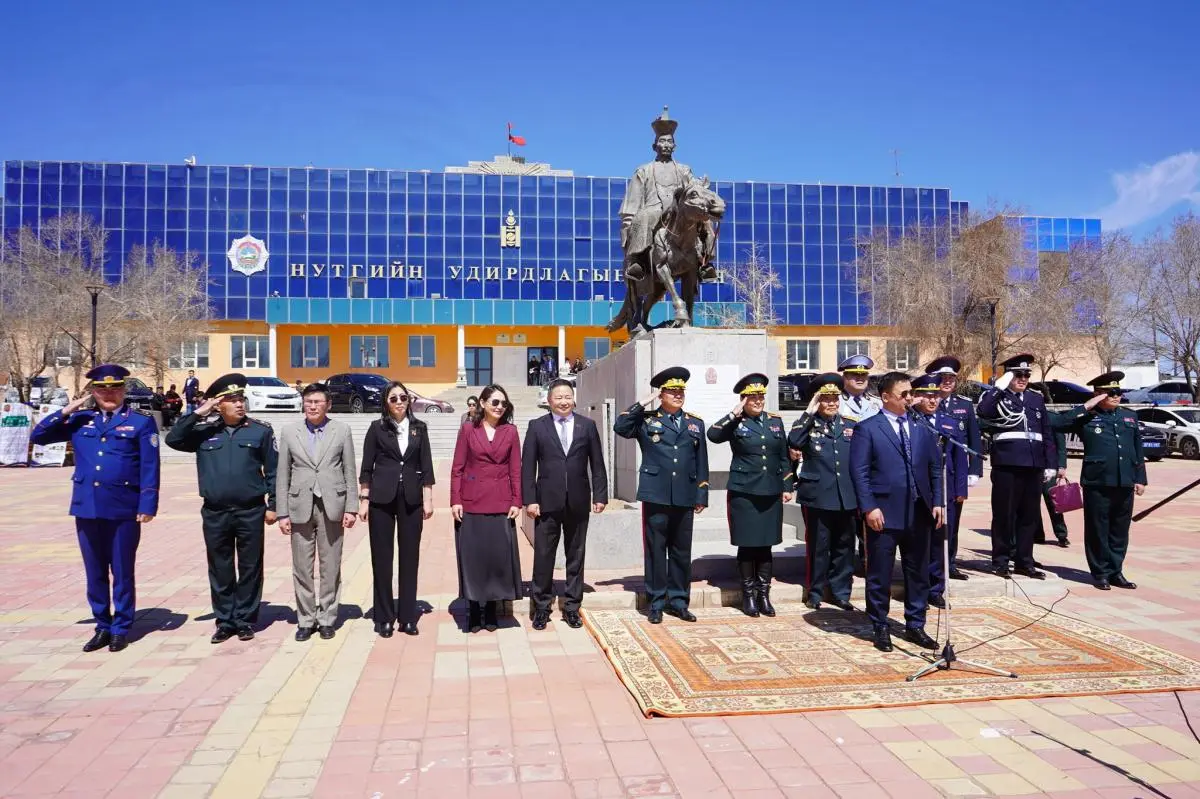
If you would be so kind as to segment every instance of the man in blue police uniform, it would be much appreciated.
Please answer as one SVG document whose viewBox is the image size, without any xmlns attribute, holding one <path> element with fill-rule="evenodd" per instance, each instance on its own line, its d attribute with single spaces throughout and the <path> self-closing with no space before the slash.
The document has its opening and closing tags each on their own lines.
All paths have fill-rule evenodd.
<svg viewBox="0 0 1200 799">
<path fill-rule="evenodd" d="M 926 366 L 925 372 L 938 378 L 938 387 L 941 400 L 936 409 L 936 426 L 952 438 L 977 453 L 982 453 L 981 432 L 974 406 L 969 399 L 955 393 L 962 362 L 953 356 L 941 356 Z M 983 465 L 981 455 L 969 454 L 959 447 L 949 445 L 944 451 L 947 463 L 948 482 L 946 490 L 947 520 L 945 531 L 949 544 L 949 578 L 959 580 L 967 580 L 968 576 L 956 566 L 959 528 L 963 506 L 971 488 L 975 487 L 982 477 Z M 931 584 L 931 597 L 941 597 L 944 592 L 944 579 L 939 589 L 939 584 Z M 931 558 L 936 559 L 939 570 L 942 563 L 942 552 L 931 552 Z"/>
<path fill-rule="evenodd" d="M 697 619 L 689 610 L 691 574 L 691 548 L 694 514 L 701 513 L 707 505 L 709 475 L 704 424 L 700 418 L 683 410 L 686 385 L 691 373 L 683 367 L 671 367 L 656 374 L 649 383 L 654 390 L 645 401 L 635 403 L 619 415 L 614 424 L 614 432 L 621 437 L 638 440 L 642 456 L 637 495 L 642 507 L 645 582 L 649 606 L 648 621 L 659 625 L 664 612 L 692 623 Z M 648 409 L 656 397 L 661 401 L 658 411 Z"/>
<path fill-rule="evenodd" d="M 869 372 L 874 366 L 873 360 L 867 355 L 860 354 L 848 357 L 840 362 L 837 368 L 843 377 L 843 392 L 839 407 L 839 413 L 845 418 L 857 424 L 880 412 L 882 405 L 880 399 L 867 393 L 869 382 Z M 853 565 L 853 576 L 865 577 L 864 557 L 865 553 L 865 529 L 861 521 L 856 534 L 855 551 Z"/>
<path fill-rule="evenodd" d="M 957 429 L 952 419 L 940 415 L 941 396 L 939 376 L 926 374 L 918 377 L 912 381 L 913 404 L 910 410 L 910 417 L 914 423 L 922 425 L 934 431 L 938 436 L 938 446 L 942 454 L 945 494 L 947 504 L 955 497 L 951 492 L 955 487 L 954 458 L 961 454 L 964 466 L 966 461 L 965 453 L 945 440 Z M 947 528 L 944 524 L 931 530 L 929 553 L 929 606 L 945 609 L 946 571 L 945 565 Z"/>
<path fill-rule="evenodd" d="M 905 639 L 926 649 L 937 649 L 937 644 L 924 630 L 928 603 L 930 531 L 944 524 L 944 513 L 941 454 L 936 436 L 927 426 L 914 422 L 907 411 L 912 386 L 907 373 L 889 372 L 879 382 L 883 410 L 855 427 L 850 449 L 851 473 L 858 505 L 868 527 L 867 614 L 874 627 L 874 646 L 883 653 L 892 651 L 888 618 L 892 574 L 897 546 L 900 550 L 905 590 Z"/>
<path fill-rule="evenodd" d="M 205 393 L 205 401 L 193 412 L 182 417 L 170 431 L 166 444 L 177 450 L 196 453 L 199 491 L 204 500 L 201 512 L 208 562 L 211 596 L 217 629 L 210 641 L 216 645 L 235 635 L 244 641 L 254 638 L 252 625 L 256 622 L 263 588 L 264 525 L 276 522 L 276 478 L 278 454 L 276 440 L 271 427 L 246 416 L 244 392 L 247 381 L 242 374 L 234 373 L 219 377 Z M 213 410 L 220 410 L 214 421 L 204 421 Z"/>
<path fill-rule="evenodd" d="M 1088 382 L 1095 393 L 1087 402 L 1071 411 L 1056 415 L 1055 428 L 1079 435 L 1085 448 L 1080 482 L 1084 501 L 1084 544 L 1087 561 L 1096 588 L 1109 591 L 1110 586 L 1134 590 L 1137 586 L 1123 575 L 1123 562 L 1127 552 L 1134 497 L 1144 494 L 1147 479 L 1142 440 L 1137 417 L 1133 412 L 1120 406 L 1124 372 L 1106 372 Z"/>
<path fill-rule="evenodd" d="M 802 509 L 805 525 L 807 588 L 806 607 L 819 609 L 827 587 L 835 605 L 846 611 L 856 610 L 850 601 L 856 531 L 861 529 L 853 483 L 850 474 L 850 448 L 856 423 L 838 413 L 844 379 L 836 374 L 826 374 L 814 379 L 812 386 L 814 393 L 807 409 L 793 425 L 788 438 L 789 447 L 800 454 L 802 460 L 796 483 L 796 498 Z"/>
<path fill-rule="evenodd" d="M 82 649 L 87 653 L 107 646 L 113 653 L 125 649 L 136 610 L 135 563 L 141 524 L 152 521 L 158 510 L 160 473 L 157 429 L 153 420 L 125 405 L 125 379 L 130 372 L 119 365 L 105 364 L 91 369 L 86 375 L 90 382 L 90 395 L 81 396 L 39 422 L 32 433 L 32 443 L 42 445 L 71 441 L 75 460 L 74 483 L 69 513 L 76 518 L 77 536 L 85 567 L 88 600 L 96 624 L 94 634 Z M 94 401 L 95 409 L 81 409 L 89 399 Z M 109 581 L 112 574 L 111 612 Z"/>
<path fill-rule="evenodd" d="M 981 398 L 977 411 L 982 424 L 991 431 L 992 491 L 992 566 L 996 574 L 1009 580 L 1014 572 L 1009 567 L 1010 556 L 1015 562 L 1015 572 L 1034 579 L 1045 579 L 1045 574 L 1036 568 L 1033 556 L 1033 542 L 1039 519 L 1042 481 L 1056 473 L 1057 455 L 1049 413 L 1039 392 L 1027 390 L 1034 360 L 1031 354 L 1020 354 L 1003 362 L 1006 371 Z"/>
</svg>

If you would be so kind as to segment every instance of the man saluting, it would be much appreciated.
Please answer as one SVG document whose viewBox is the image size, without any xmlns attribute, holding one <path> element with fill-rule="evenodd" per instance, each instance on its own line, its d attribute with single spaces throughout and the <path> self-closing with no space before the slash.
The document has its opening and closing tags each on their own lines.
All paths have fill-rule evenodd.
<svg viewBox="0 0 1200 799">
<path fill-rule="evenodd" d="M 132 410 L 125 403 L 125 379 L 130 372 L 119 365 L 103 364 L 87 372 L 91 391 L 41 420 L 32 433 L 32 443 L 42 445 L 71 441 L 75 455 L 75 471 L 70 513 L 75 517 L 78 541 L 84 562 L 87 584 L 87 597 L 95 622 L 95 633 L 83 647 L 85 653 L 107 646 L 113 653 L 125 648 L 135 612 L 135 557 L 140 538 L 140 524 L 152 521 L 158 510 L 160 471 L 157 431 L 153 419 Z M 81 410 L 89 399 L 94 400 L 95 409 Z M 109 585 L 110 570 L 112 575 L 111 612 Z"/>
<path fill-rule="evenodd" d="M 702 512 L 708 503 L 708 466 L 704 425 L 700 418 L 683 410 L 686 385 L 691 373 L 683 367 L 671 367 L 656 374 L 649 383 L 655 391 L 643 402 L 635 403 L 619 415 L 614 425 L 614 432 L 621 437 L 638 440 L 642 456 L 637 496 L 642 505 L 645 582 L 649 606 L 648 621 L 659 625 L 664 612 L 689 622 L 697 619 L 688 609 L 691 577 L 691 548 L 694 514 Z M 656 411 L 648 409 L 657 396 L 661 407 Z"/>
</svg>

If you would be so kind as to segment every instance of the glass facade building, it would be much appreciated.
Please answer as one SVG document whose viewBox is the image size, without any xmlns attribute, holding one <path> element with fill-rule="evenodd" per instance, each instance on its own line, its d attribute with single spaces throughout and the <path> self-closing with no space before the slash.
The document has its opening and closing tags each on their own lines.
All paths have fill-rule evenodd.
<svg viewBox="0 0 1200 799">
<path fill-rule="evenodd" d="M 5 233 L 69 211 L 100 219 L 109 235 L 104 276 L 117 282 L 130 249 L 158 241 L 177 251 L 195 250 L 208 265 L 209 295 L 215 315 L 229 331 L 261 332 L 266 325 L 436 326 L 589 328 L 593 339 L 615 313 L 624 294 L 618 210 L 626 188 L 626 178 L 585 177 L 501 157 L 496 162 L 438 172 L 393 170 L 38 161 L 5 161 L 2 218 Z M 728 205 L 718 244 L 718 264 L 738 263 L 757 245 L 783 281 L 772 299 L 785 336 L 789 327 L 859 326 L 867 322 L 853 270 L 856 239 L 881 226 L 900 228 L 957 219 L 966 205 L 953 200 L 949 188 L 825 185 L 716 180 L 713 187 Z M 1065 250 L 1077 239 L 1099 236 L 1099 219 L 1021 218 L 1028 252 Z M 728 283 L 703 284 L 697 320 L 702 324 L 721 304 L 738 302 Z M 271 354 L 285 372 L 293 350 L 305 342 L 280 341 Z M 394 365 L 409 361 L 407 343 L 382 344 Z M 256 240 L 240 265 L 235 245 L 246 237 Z M 347 368 L 358 368 L 363 354 L 347 345 Z M 665 318 L 668 303 L 662 303 L 654 319 Z M 359 339 L 373 330 L 352 331 Z"/>
</svg>

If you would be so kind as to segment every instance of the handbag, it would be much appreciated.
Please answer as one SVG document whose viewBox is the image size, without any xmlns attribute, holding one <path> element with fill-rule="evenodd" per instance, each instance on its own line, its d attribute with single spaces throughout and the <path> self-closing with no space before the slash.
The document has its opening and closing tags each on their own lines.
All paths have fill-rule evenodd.
<svg viewBox="0 0 1200 799">
<path fill-rule="evenodd" d="M 1057 484 L 1049 489 L 1049 493 L 1052 504 L 1056 512 L 1061 514 L 1069 511 L 1080 510 L 1083 506 L 1081 488 L 1079 484 L 1070 481 Z"/>
</svg>

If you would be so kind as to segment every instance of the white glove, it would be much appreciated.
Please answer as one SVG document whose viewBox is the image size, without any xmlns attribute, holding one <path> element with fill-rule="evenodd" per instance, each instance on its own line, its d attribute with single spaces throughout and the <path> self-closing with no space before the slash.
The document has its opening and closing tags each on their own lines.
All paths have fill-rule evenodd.
<svg viewBox="0 0 1200 799">
<path fill-rule="evenodd" d="M 967 482 L 968 488 L 974 488 L 980 482 L 980 477 L 976 475 L 969 475 Z"/>
<path fill-rule="evenodd" d="M 1007 371 L 996 379 L 994 385 L 996 389 L 1001 390 L 1006 389 L 1013 379 L 1014 374 L 1010 371 Z"/>
<path fill-rule="evenodd" d="M 1057 469 L 1045 469 L 1043 473 L 1044 481 L 1048 481 L 1055 478 L 1057 474 Z"/>
</svg>

